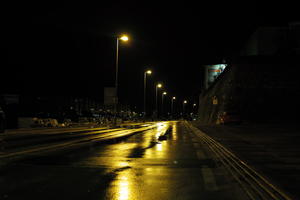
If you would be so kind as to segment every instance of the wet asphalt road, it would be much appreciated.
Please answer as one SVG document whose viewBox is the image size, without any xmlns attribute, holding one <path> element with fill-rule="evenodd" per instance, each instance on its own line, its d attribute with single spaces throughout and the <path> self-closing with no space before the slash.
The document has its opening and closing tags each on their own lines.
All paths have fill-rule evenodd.
<svg viewBox="0 0 300 200">
<path fill-rule="evenodd" d="M 135 200 L 182 199 L 186 200 L 197 199 L 212 199 L 221 200 L 247 199 L 240 188 L 221 166 L 213 160 L 210 153 L 200 141 L 188 131 L 182 123 L 169 122 L 158 124 L 157 128 L 140 133 L 118 142 L 68 151 L 59 152 L 26 159 L 13 163 L 0 170 L 0 199 L 41 199 L 45 200 L 52 199 L 90 199 Z M 172 126 L 172 132 L 166 140 L 160 141 L 156 139 L 165 132 L 168 126 Z"/>
</svg>

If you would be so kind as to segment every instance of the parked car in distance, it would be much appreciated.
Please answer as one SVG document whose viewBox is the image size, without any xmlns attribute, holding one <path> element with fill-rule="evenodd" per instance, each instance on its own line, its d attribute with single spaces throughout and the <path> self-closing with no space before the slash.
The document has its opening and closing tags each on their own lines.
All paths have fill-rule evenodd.
<svg viewBox="0 0 300 200">
<path fill-rule="evenodd" d="M 228 124 L 240 124 L 242 122 L 241 117 L 239 113 L 235 111 L 223 111 L 225 112 L 221 112 L 218 117 L 218 123 L 221 124 L 225 125 Z"/>
<path fill-rule="evenodd" d="M 48 118 L 44 119 L 43 118 L 44 124 L 44 126 L 47 127 L 58 127 L 59 125 L 56 119 Z"/>
<path fill-rule="evenodd" d="M 60 127 L 71 127 L 72 126 L 72 122 L 71 119 L 64 119 L 62 123 L 61 122 Z"/>
</svg>

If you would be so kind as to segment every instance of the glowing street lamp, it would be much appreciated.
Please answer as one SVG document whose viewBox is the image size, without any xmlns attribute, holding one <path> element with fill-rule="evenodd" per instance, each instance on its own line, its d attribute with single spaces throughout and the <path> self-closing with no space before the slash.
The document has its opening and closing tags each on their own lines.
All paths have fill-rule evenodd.
<svg viewBox="0 0 300 200">
<path fill-rule="evenodd" d="M 155 88 L 156 88 L 156 95 L 155 99 L 156 103 L 156 112 L 158 112 L 158 106 L 157 97 L 158 89 L 161 88 L 162 88 L 162 84 L 158 83 Z"/>
<path fill-rule="evenodd" d="M 195 112 L 193 113 L 197 113 L 196 106 L 198 105 L 195 103 L 194 102 L 193 107 L 192 113 Z"/>
<path fill-rule="evenodd" d="M 175 95 L 173 98 L 172 96 L 171 103 L 171 113 L 173 116 L 173 106 L 174 102 L 176 99 Z"/>
<path fill-rule="evenodd" d="M 164 96 L 168 95 L 167 94 L 167 92 L 163 92 L 162 95 L 162 102 L 161 107 L 162 117 L 164 113 L 163 111 L 165 110 L 163 110 Z"/>
<path fill-rule="evenodd" d="M 122 35 L 119 39 L 123 41 L 127 42 L 129 39 L 127 35 Z"/>
<path fill-rule="evenodd" d="M 146 116 L 146 83 L 147 75 L 151 75 L 152 73 L 152 71 L 150 70 L 148 70 L 144 72 L 144 116 Z"/>
<path fill-rule="evenodd" d="M 183 103 L 183 115 L 185 111 L 185 105 L 188 103 L 187 100 L 184 100 Z"/>
<path fill-rule="evenodd" d="M 119 52 L 119 41 L 127 42 L 129 39 L 130 38 L 126 35 L 121 35 L 121 36 L 116 38 L 117 42 L 116 47 L 116 71 L 115 84 L 115 88 L 116 96 L 114 101 L 115 105 L 115 112 L 117 111 L 118 95 L 118 64 L 119 60 L 118 56 Z"/>
</svg>

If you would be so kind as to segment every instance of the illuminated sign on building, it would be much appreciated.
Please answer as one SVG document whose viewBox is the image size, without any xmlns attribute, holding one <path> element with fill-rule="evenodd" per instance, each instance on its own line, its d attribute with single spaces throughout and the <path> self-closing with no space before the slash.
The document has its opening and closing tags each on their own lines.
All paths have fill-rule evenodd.
<svg viewBox="0 0 300 200">
<path fill-rule="evenodd" d="M 209 89 L 208 88 L 216 79 L 224 70 L 226 68 L 226 64 L 217 64 L 213 65 L 206 65 L 205 68 L 205 72 L 204 85 L 205 89 Z"/>
</svg>

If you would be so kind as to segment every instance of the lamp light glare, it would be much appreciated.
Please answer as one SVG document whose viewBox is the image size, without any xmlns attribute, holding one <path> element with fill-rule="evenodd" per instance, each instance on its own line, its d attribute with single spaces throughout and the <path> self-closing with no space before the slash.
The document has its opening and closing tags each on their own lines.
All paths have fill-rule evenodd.
<svg viewBox="0 0 300 200">
<path fill-rule="evenodd" d="M 127 35 L 124 35 L 119 38 L 119 39 L 126 42 L 126 41 L 130 40 L 129 39 Z"/>
</svg>

